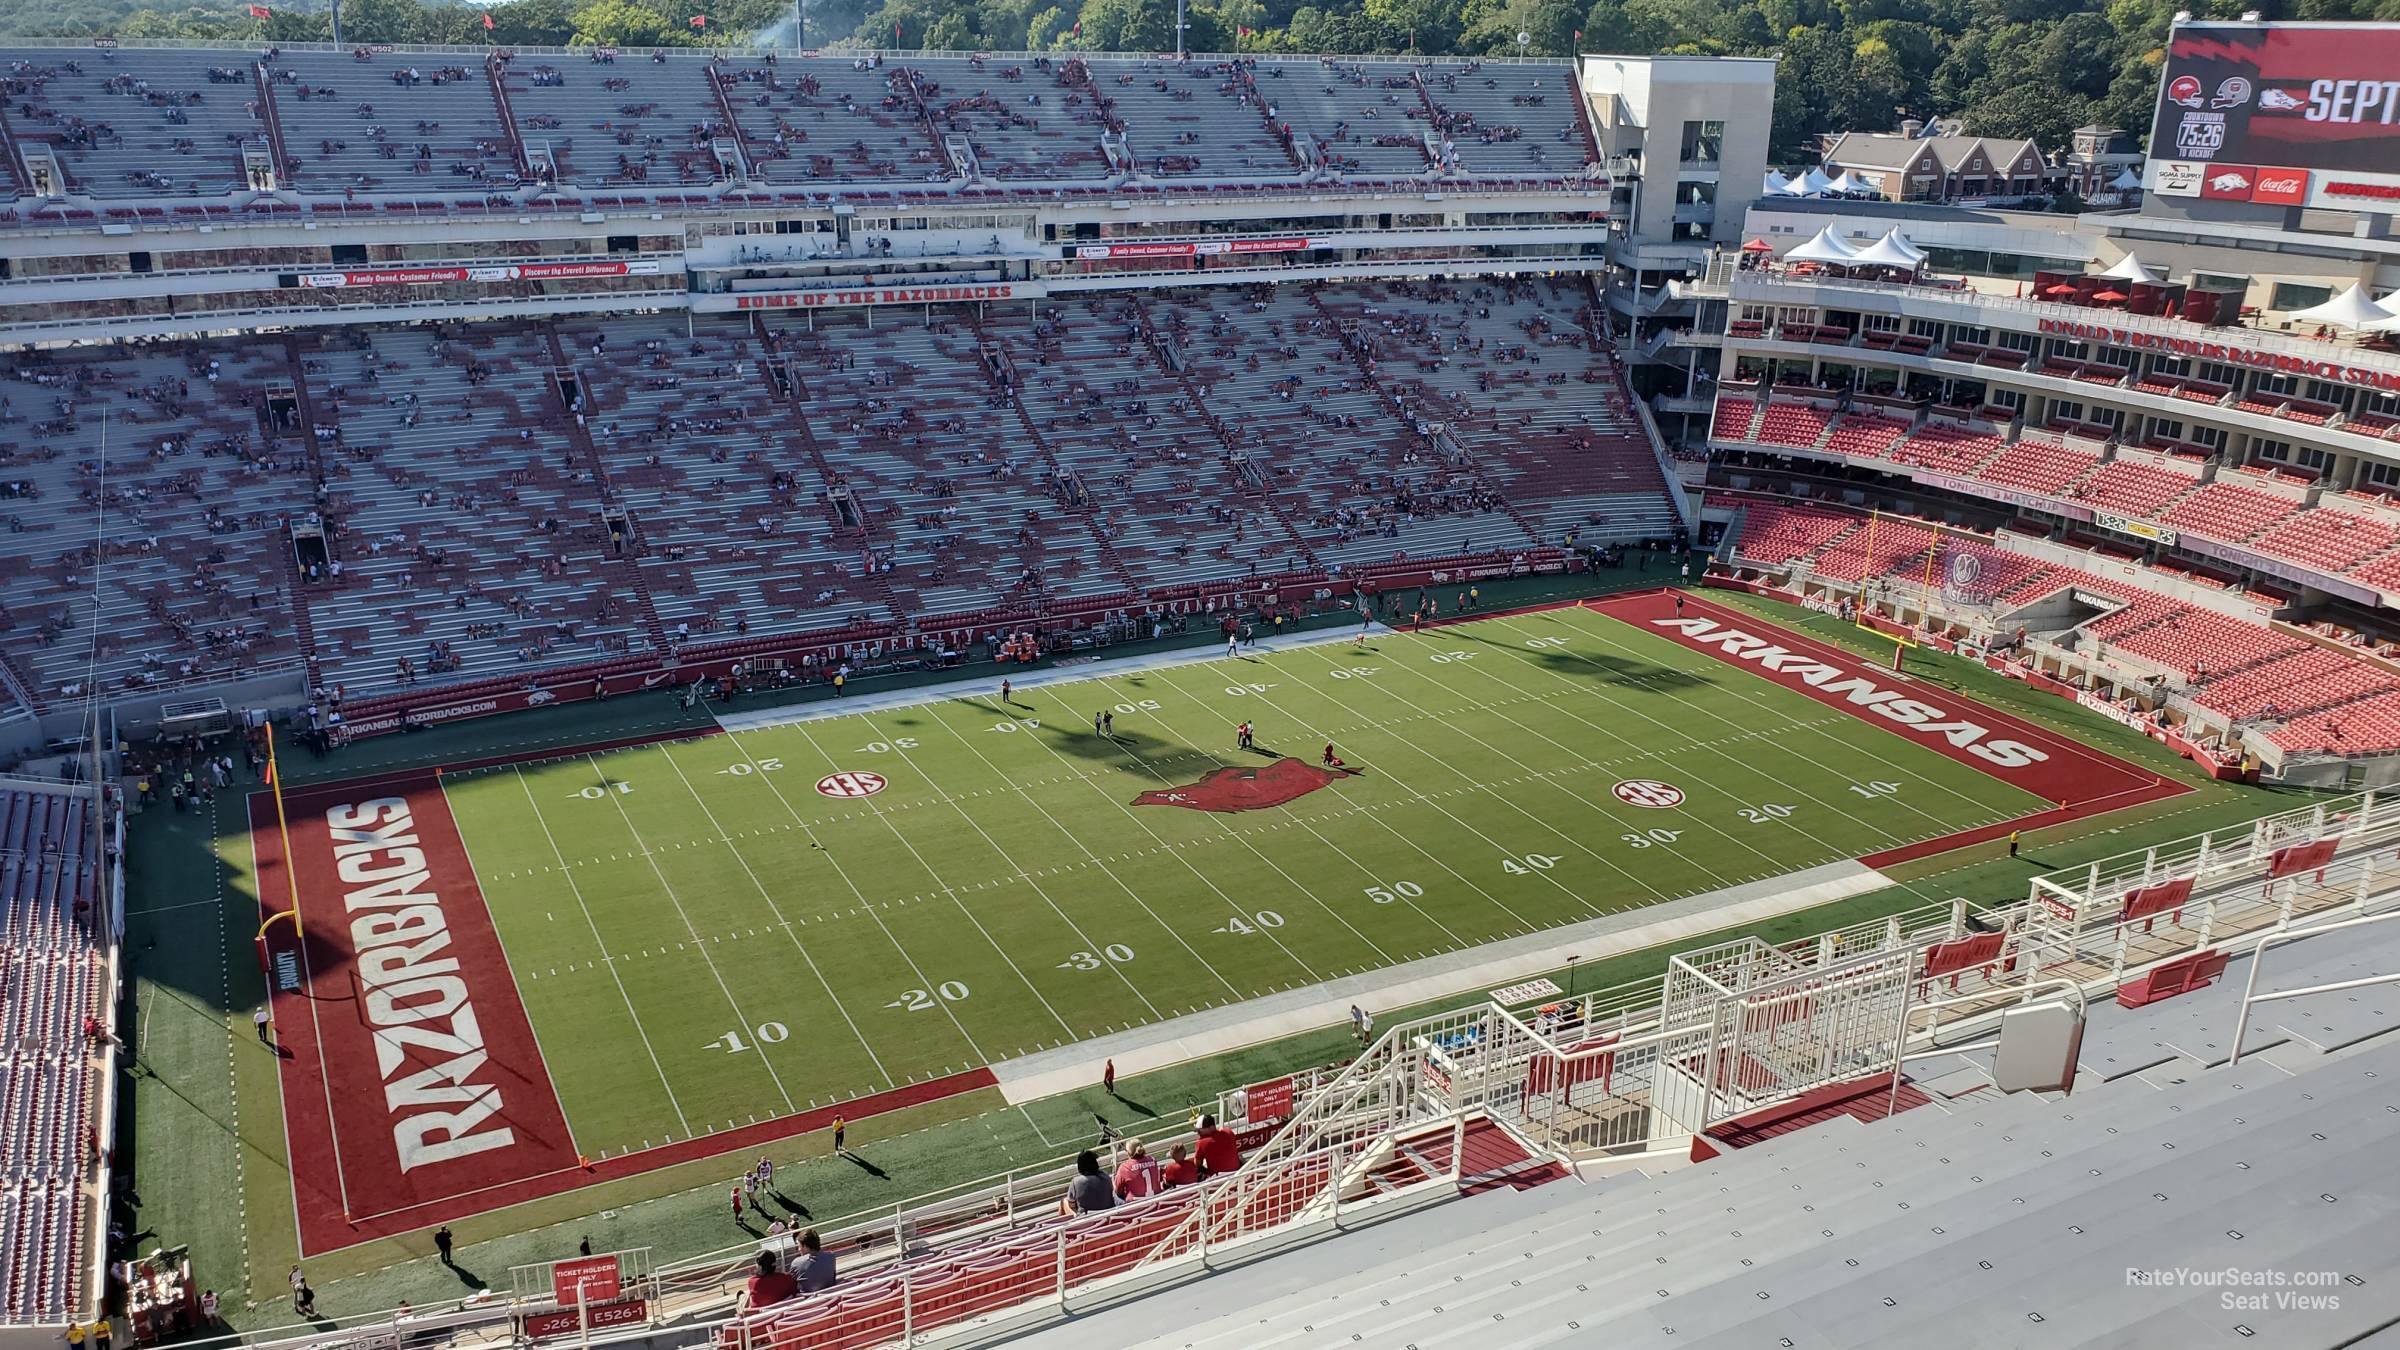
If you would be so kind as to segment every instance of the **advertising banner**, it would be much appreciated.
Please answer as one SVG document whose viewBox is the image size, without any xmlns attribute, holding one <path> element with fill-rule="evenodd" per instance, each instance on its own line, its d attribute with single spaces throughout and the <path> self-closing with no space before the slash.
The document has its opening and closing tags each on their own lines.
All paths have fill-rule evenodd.
<svg viewBox="0 0 2400 1350">
<path fill-rule="evenodd" d="M 2400 204 L 2400 24 L 2262 24 L 2179 25 L 2170 40 L 2151 140 L 2152 191 L 2217 199 L 2390 211 Z M 2195 194 L 2188 165 L 2204 166 Z M 2229 184 L 2233 175 L 2245 179 L 2238 193 Z"/>
</svg>

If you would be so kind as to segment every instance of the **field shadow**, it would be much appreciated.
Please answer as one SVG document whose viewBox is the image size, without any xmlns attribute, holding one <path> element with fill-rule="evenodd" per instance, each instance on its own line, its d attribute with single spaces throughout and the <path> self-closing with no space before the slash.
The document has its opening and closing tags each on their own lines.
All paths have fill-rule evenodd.
<svg viewBox="0 0 2400 1350">
<path fill-rule="evenodd" d="M 839 1155 L 878 1180 L 889 1180 L 889 1174 L 871 1161 L 853 1152 L 845 1151 Z"/>
<path fill-rule="evenodd" d="M 1503 650 L 1553 674 L 1575 681 L 1643 687 L 1670 692 L 1712 687 L 1716 680 L 1681 668 L 1608 652 L 1593 654 L 1553 648 L 1525 648 L 1521 642 L 1505 641 L 1462 631 L 1456 634 L 1457 640 Z"/>
<path fill-rule="evenodd" d="M 1178 742 L 1168 741 L 1130 725 L 1120 724 L 1112 736 L 1093 731 L 1088 716 L 1079 722 L 1063 726 L 1046 721 L 1038 732 L 1049 746 L 1062 755 L 1098 762 L 1127 763 L 1131 760 L 1156 761 L 1189 754 L 1193 748 Z"/>
</svg>

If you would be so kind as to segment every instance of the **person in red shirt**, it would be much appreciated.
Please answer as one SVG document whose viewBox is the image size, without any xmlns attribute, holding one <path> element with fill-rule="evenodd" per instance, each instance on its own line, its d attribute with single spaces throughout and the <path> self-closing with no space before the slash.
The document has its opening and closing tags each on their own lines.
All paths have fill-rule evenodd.
<svg viewBox="0 0 2400 1350">
<path fill-rule="evenodd" d="M 762 1252 L 757 1255 L 757 1273 L 750 1277 L 747 1283 L 747 1308 L 753 1310 L 777 1304 L 795 1296 L 799 1288 L 798 1282 L 792 1274 L 779 1268 L 775 1252 Z"/>
<path fill-rule="evenodd" d="M 1198 1125 L 1195 1150 L 1203 1177 L 1213 1177 L 1229 1173 L 1239 1168 L 1241 1160 L 1238 1144 L 1230 1132 L 1219 1128 L 1213 1115 L 1203 1115 Z"/>
<path fill-rule="evenodd" d="M 1198 1165 L 1188 1156 L 1185 1144 L 1177 1143 L 1172 1146 L 1169 1158 L 1161 1173 L 1161 1189 L 1170 1189 L 1178 1186 L 1196 1184 L 1199 1179 Z"/>
</svg>

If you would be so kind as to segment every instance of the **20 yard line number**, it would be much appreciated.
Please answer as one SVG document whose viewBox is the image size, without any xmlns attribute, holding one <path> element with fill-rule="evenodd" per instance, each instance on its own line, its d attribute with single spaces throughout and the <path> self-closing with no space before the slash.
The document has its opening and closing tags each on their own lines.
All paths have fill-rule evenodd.
<svg viewBox="0 0 2400 1350">
<path fill-rule="evenodd" d="M 916 1012 L 934 1010 L 941 1002 L 956 1003 L 968 1000 L 971 991 L 965 983 L 953 980 L 944 982 L 931 991 L 921 988 L 906 989 L 900 997 L 884 1006 L 888 1008 Z"/>
</svg>

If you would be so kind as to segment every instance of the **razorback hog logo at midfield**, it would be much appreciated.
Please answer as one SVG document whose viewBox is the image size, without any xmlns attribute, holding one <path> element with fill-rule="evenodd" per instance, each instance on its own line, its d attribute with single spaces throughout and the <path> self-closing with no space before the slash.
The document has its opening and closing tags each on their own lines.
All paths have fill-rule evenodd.
<svg viewBox="0 0 2400 1350">
<path fill-rule="evenodd" d="M 1354 772 L 1346 769 L 1325 769 L 1288 756 L 1264 767 L 1235 765 L 1216 768 L 1193 783 L 1179 787 L 1150 790 L 1137 795 L 1133 804 L 1173 806 L 1196 810 L 1231 812 L 1278 806 L 1302 797 Z"/>
<path fill-rule="evenodd" d="M 1833 666 L 1759 637 L 1705 618 L 1653 619 L 1653 626 L 1678 632 L 1695 645 L 1715 648 L 1729 658 L 1750 663 L 1811 686 L 1821 696 L 1840 699 L 1853 708 L 1871 712 L 1917 734 L 1942 739 L 1955 748 L 2001 768 L 2023 768 L 2050 758 L 2043 750 L 2018 740 L 1994 737 L 1991 729 L 1899 688 L 1890 687 L 1869 676 Z"/>
</svg>

